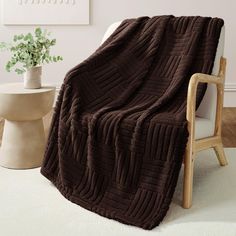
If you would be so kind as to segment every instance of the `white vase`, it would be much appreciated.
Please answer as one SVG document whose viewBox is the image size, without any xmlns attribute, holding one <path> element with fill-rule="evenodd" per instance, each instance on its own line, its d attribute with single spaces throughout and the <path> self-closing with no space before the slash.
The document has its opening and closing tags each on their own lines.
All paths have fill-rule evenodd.
<svg viewBox="0 0 236 236">
<path fill-rule="evenodd" d="M 41 88 L 41 80 L 42 70 L 42 66 L 36 66 L 27 70 L 24 74 L 24 88 L 29 89 L 36 89 Z"/>
</svg>

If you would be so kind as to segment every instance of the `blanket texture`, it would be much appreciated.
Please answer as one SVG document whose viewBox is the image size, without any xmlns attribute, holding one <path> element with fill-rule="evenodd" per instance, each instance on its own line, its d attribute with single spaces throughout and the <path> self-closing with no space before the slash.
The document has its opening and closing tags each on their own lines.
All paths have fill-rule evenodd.
<svg viewBox="0 0 236 236">
<path fill-rule="evenodd" d="M 186 117 L 186 97 L 188 84 L 191 76 L 194 72 L 211 73 L 223 20 L 217 18 L 203 17 L 189 17 L 157 16 L 152 18 L 146 17 L 124 20 L 116 30 L 97 51 L 86 60 L 68 72 L 60 91 L 54 114 L 44 160 L 41 170 L 42 174 L 52 181 L 64 196 L 71 201 L 87 209 L 109 218 L 147 229 L 151 229 L 159 224 L 167 213 L 176 185 L 188 136 Z M 206 88 L 203 84 L 198 88 L 197 103 L 199 104 Z"/>
</svg>

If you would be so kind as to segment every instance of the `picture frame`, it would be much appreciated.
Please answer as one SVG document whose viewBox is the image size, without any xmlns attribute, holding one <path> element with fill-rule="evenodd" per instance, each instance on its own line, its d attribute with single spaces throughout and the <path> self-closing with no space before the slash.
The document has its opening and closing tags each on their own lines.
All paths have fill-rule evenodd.
<svg viewBox="0 0 236 236">
<path fill-rule="evenodd" d="M 89 25 L 89 0 L 2 0 L 2 23 L 5 25 Z"/>
</svg>

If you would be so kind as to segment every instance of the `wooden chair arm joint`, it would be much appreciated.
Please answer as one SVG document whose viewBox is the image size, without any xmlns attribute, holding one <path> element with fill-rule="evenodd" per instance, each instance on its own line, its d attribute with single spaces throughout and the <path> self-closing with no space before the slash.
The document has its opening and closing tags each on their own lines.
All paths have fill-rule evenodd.
<svg viewBox="0 0 236 236">
<path fill-rule="evenodd" d="M 197 88 L 199 83 L 207 83 L 214 84 L 218 87 L 217 88 L 224 86 L 224 77 L 222 76 L 217 76 L 200 73 L 196 73 L 191 76 L 191 77 L 188 88 L 187 105 L 187 113 L 191 111 L 190 110 L 195 113 L 196 103 L 196 96 Z M 193 109 L 190 109 L 191 108 Z"/>
<path fill-rule="evenodd" d="M 196 73 L 194 74 L 193 74 L 191 78 L 189 84 L 189 88 L 187 89 L 191 88 L 193 89 L 197 89 L 198 83 L 206 83 L 217 84 L 215 85 L 222 84 L 223 86 L 224 82 L 224 78 L 221 76 L 217 76 L 211 75 L 200 73 Z"/>
</svg>

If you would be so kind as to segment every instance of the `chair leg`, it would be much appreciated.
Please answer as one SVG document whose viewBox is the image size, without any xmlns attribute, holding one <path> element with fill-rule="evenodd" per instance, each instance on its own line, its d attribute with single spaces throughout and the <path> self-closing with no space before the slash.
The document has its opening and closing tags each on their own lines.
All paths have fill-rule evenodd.
<svg viewBox="0 0 236 236">
<path fill-rule="evenodd" d="M 192 198 L 193 184 L 193 180 L 194 162 L 194 155 L 192 151 L 192 148 L 188 149 L 187 147 L 185 155 L 184 173 L 184 177 L 183 196 L 183 208 L 189 209 L 192 205 Z"/>
<path fill-rule="evenodd" d="M 217 157 L 220 165 L 223 166 L 227 165 L 228 164 L 226 158 L 225 153 L 223 147 L 223 145 L 222 144 L 218 144 L 218 145 L 214 147 L 214 150 Z"/>
</svg>

